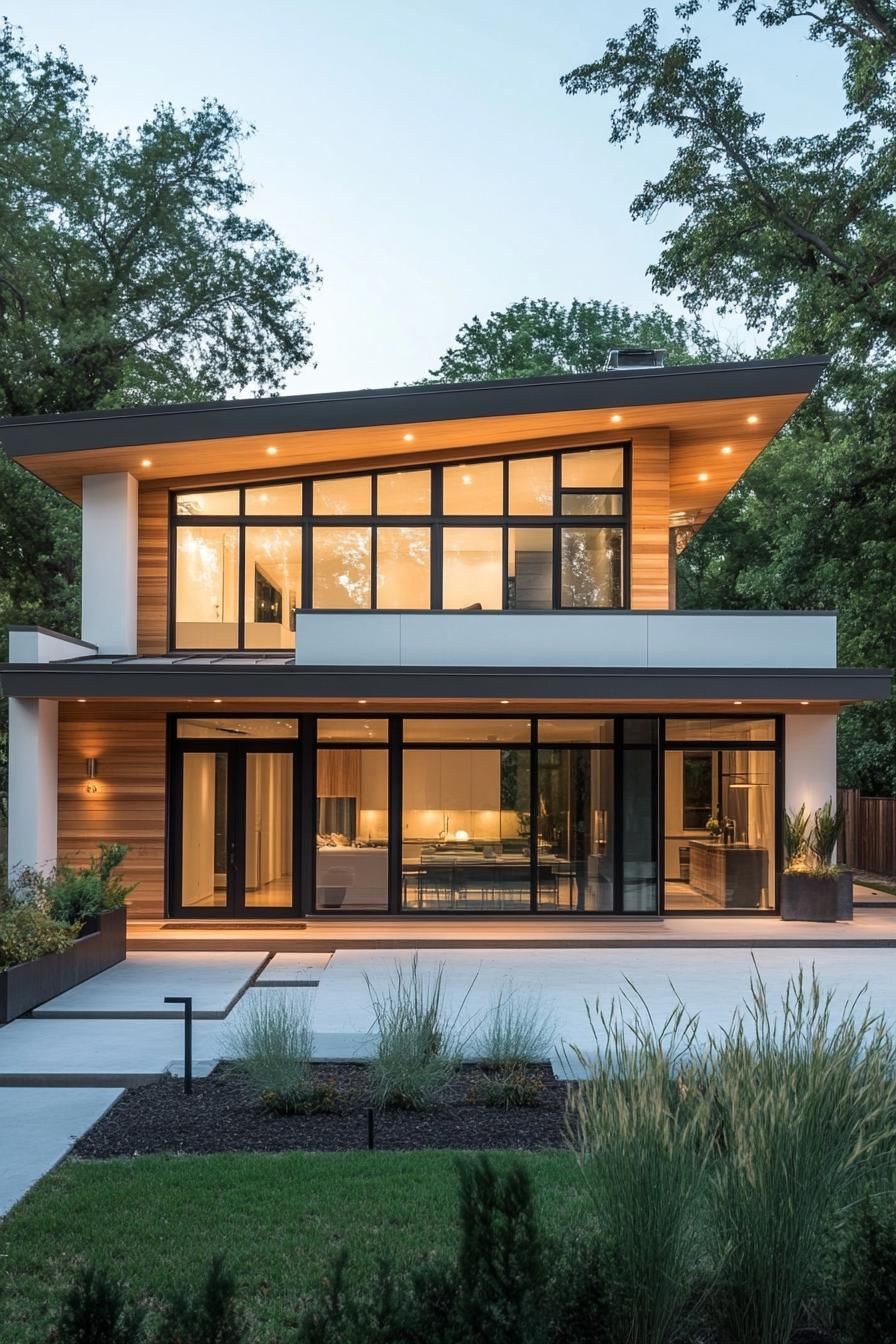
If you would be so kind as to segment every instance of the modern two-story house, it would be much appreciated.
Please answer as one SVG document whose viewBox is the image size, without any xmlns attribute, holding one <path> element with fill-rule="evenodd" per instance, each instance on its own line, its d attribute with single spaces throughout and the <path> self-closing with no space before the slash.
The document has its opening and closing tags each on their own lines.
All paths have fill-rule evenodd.
<svg viewBox="0 0 896 1344">
<path fill-rule="evenodd" d="M 100 840 L 126 841 L 135 917 L 175 920 L 403 916 L 639 916 L 703 912 L 774 915 L 781 858 L 780 819 L 784 805 L 816 807 L 836 792 L 836 716 L 843 705 L 889 694 L 888 672 L 838 667 L 834 614 L 675 611 L 674 561 L 679 540 L 694 533 L 814 387 L 826 361 L 813 357 L 698 367 L 624 367 L 590 375 L 164 407 L 4 421 L 0 433 L 6 454 L 83 508 L 83 621 L 80 641 L 40 629 L 13 629 L 1 686 L 10 699 L 9 865 L 87 858 Z"/>
</svg>

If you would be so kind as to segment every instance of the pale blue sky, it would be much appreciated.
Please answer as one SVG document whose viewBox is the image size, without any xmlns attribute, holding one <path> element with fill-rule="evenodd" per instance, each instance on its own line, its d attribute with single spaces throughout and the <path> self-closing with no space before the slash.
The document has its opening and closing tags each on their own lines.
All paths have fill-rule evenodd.
<svg viewBox="0 0 896 1344">
<path fill-rule="evenodd" d="M 645 272 L 672 217 L 647 227 L 630 219 L 627 206 L 645 177 L 661 172 L 672 147 L 661 135 L 622 150 L 608 145 L 610 103 L 593 97 L 570 98 L 558 87 L 561 74 L 601 53 L 603 42 L 641 14 L 641 5 L 588 0 L 191 0 L 7 0 L 7 12 L 40 47 L 63 45 L 97 80 L 92 99 L 97 122 L 107 130 L 135 124 L 161 99 L 189 108 L 205 95 L 216 96 L 257 126 L 243 153 L 248 178 L 258 186 L 251 209 L 269 220 L 287 241 L 319 262 L 324 278 L 310 305 L 316 364 L 290 379 L 288 391 L 336 390 L 417 380 L 436 362 L 463 322 L 523 297 L 598 298 L 644 308 L 655 302 Z M 773 132 L 812 133 L 836 121 L 840 102 L 837 57 L 806 41 L 804 25 L 768 34 L 714 13 L 702 23 L 713 54 L 729 62 L 744 81 L 749 103 L 767 112 Z M 709 322 L 724 337 L 743 337 L 735 321 Z M 671 24 L 672 0 L 657 3 Z"/>
</svg>

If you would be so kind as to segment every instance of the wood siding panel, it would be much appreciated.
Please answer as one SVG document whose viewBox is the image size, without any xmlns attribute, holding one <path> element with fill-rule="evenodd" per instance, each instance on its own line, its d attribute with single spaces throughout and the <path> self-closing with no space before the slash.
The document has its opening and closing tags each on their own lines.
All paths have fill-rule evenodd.
<svg viewBox="0 0 896 1344">
<path fill-rule="evenodd" d="M 670 444 L 668 431 L 660 430 L 637 432 L 632 441 L 631 534 L 631 608 L 642 610 L 667 610 L 670 605 L 669 580 L 669 472 Z"/>
<path fill-rule="evenodd" d="M 59 776 L 58 839 L 60 860 L 82 865 L 96 853 L 99 842 L 121 841 L 131 848 L 121 871 L 126 881 L 138 884 L 127 903 L 132 914 L 139 918 L 161 918 L 164 914 L 165 757 L 165 711 L 161 707 L 134 705 L 79 706 L 61 703 L 59 729 Z M 88 793 L 84 762 L 94 756 L 98 762 L 95 794 Z"/>
<path fill-rule="evenodd" d="M 138 653 L 142 655 L 164 653 L 168 650 L 168 491 L 166 486 L 140 484 L 138 500 Z"/>
</svg>

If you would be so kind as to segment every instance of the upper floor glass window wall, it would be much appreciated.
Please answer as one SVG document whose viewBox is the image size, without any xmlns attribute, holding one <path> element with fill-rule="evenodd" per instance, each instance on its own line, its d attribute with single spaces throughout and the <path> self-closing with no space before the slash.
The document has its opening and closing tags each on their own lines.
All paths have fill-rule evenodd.
<svg viewBox="0 0 896 1344">
<path fill-rule="evenodd" d="M 623 607 L 627 602 L 628 454 L 625 446 L 613 445 L 518 457 L 266 483 L 179 491 L 173 495 L 171 518 L 172 649 L 288 649 L 293 647 L 298 610 L 536 610 Z"/>
</svg>

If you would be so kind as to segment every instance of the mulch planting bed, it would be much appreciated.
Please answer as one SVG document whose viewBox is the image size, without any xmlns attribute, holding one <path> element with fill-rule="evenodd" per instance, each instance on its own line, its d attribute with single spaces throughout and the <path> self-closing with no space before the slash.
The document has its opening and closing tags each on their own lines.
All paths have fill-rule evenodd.
<svg viewBox="0 0 896 1344">
<path fill-rule="evenodd" d="M 368 1135 L 366 1069 L 362 1064 L 314 1065 L 314 1083 L 335 1086 L 340 1098 L 337 1113 L 285 1116 L 272 1113 L 261 1104 L 255 1091 L 225 1066 L 219 1066 L 208 1078 L 194 1080 L 192 1096 L 184 1093 L 182 1080 L 171 1078 L 128 1090 L 74 1146 L 73 1156 L 94 1159 L 162 1153 L 209 1154 L 227 1152 L 341 1151 L 366 1148 Z M 543 1083 L 539 1105 L 506 1109 L 468 1101 L 470 1089 L 482 1073 L 474 1066 L 464 1066 L 437 1106 L 424 1111 L 388 1110 L 375 1113 L 375 1148 L 389 1150 L 409 1150 L 430 1148 L 530 1150 L 564 1147 L 564 1122 L 568 1084 L 556 1079 L 548 1064 L 527 1071 Z"/>
</svg>

